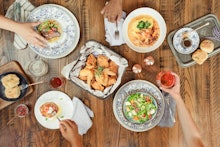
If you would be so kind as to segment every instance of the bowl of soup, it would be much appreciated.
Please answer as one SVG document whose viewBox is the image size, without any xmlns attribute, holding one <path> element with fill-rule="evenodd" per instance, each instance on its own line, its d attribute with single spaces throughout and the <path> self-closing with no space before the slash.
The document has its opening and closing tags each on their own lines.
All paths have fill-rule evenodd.
<svg viewBox="0 0 220 147">
<path fill-rule="evenodd" d="M 158 48 L 160 47 L 164 40 L 166 35 L 166 24 L 163 18 L 160 14 L 160 13 L 153 9 L 151 8 L 145 7 L 143 8 L 139 8 L 131 12 L 126 18 L 123 25 L 123 37 L 127 45 L 132 49 L 137 52 L 144 53 L 153 51 Z"/>
</svg>

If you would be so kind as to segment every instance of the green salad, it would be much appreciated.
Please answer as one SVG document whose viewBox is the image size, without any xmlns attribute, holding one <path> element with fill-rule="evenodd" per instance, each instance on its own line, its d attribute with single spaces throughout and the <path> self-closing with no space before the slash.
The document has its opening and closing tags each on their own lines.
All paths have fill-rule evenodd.
<svg viewBox="0 0 220 147">
<path fill-rule="evenodd" d="M 156 102 L 152 96 L 148 94 L 144 93 L 135 93 L 130 95 L 129 95 L 127 99 L 125 100 L 124 107 L 124 112 L 126 117 L 130 120 L 131 120 L 136 123 L 143 123 L 149 120 L 155 115 L 157 110 L 157 106 Z"/>
</svg>

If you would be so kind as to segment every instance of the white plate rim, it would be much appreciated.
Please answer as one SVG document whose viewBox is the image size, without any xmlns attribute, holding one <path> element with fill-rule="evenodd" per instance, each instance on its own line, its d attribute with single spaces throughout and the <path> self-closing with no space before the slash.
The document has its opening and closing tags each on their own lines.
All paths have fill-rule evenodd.
<svg viewBox="0 0 220 147">
<path fill-rule="evenodd" d="M 154 9 L 147 7 L 144 7 L 133 10 L 128 16 L 127 16 L 123 24 L 122 32 L 124 40 L 129 47 L 135 51 L 141 53 L 145 53 L 153 51 L 160 47 L 160 46 L 164 41 L 166 36 L 167 30 L 166 24 L 164 19 L 159 12 Z M 160 35 L 157 41 L 152 46 L 148 47 L 138 47 L 132 44 L 128 37 L 127 31 L 128 27 L 128 25 L 131 19 L 140 15 L 149 15 L 155 19 L 156 19 L 160 28 Z"/>
<path fill-rule="evenodd" d="M 35 117 L 40 124 L 44 127 L 50 129 L 59 129 L 59 122 L 56 118 L 48 119 L 47 119 L 40 114 L 40 109 L 39 111 L 40 106 L 46 102 L 54 102 L 60 106 L 61 107 L 61 111 L 59 115 L 58 113 L 58 117 L 61 116 L 62 116 L 64 117 L 59 119 L 72 119 L 73 113 L 74 115 L 74 110 L 73 106 L 72 101 L 68 95 L 60 91 L 48 91 L 40 96 L 37 100 L 35 104 L 34 111 Z M 62 100 L 61 98 L 62 95 Z M 64 106 L 65 104 L 65 108 Z M 65 115 L 66 113 L 67 115 Z M 64 114 L 65 116 L 63 116 Z"/>
</svg>

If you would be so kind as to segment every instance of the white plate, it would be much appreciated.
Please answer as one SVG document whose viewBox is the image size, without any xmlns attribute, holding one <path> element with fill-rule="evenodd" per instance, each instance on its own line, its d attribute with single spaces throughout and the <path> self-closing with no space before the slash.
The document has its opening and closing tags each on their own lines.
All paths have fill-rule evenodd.
<svg viewBox="0 0 220 147">
<path fill-rule="evenodd" d="M 132 131 L 139 132 L 147 131 L 147 130 L 151 129 L 157 125 L 160 121 L 161 120 L 164 113 L 164 111 L 165 105 L 163 96 L 159 89 L 153 84 L 147 81 L 141 80 L 134 80 L 125 84 L 119 89 L 115 95 L 113 102 L 113 111 L 116 118 L 121 125 L 125 128 Z M 153 96 L 155 99 L 157 103 L 157 112 L 155 117 L 149 121 L 146 122 L 141 124 L 139 123 L 134 123 L 130 121 L 126 118 L 124 114 L 123 107 L 125 101 L 128 96 L 136 92 L 147 93 Z"/>
<path fill-rule="evenodd" d="M 123 28 L 122 33 L 123 31 L 123 37 L 127 45 L 132 49 L 137 52 L 143 53 L 150 52 L 158 48 L 163 42 L 166 36 L 166 30 L 167 32 L 166 24 L 163 18 L 160 14 L 160 13 L 153 9 L 151 8 L 145 7 L 143 8 L 139 8 L 131 12 L 126 18 L 123 24 Z M 131 20 L 132 19 L 140 15 L 148 15 L 155 19 L 158 23 L 160 30 L 160 35 L 158 39 L 152 46 L 146 47 L 138 47 L 133 44 L 130 40 L 127 32 L 129 23 Z"/>
<path fill-rule="evenodd" d="M 175 49 L 180 53 L 185 54 L 189 54 L 195 51 L 198 47 L 200 43 L 200 39 L 198 33 L 195 31 L 193 31 L 192 30 L 194 29 L 191 28 L 182 28 L 176 32 L 173 38 L 173 44 Z M 191 41 L 191 44 L 193 44 L 189 47 L 184 47 L 182 44 L 183 36 L 182 38 L 183 33 L 190 32 L 191 31 L 192 31 L 193 32 L 189 33 L 188 33 L 188 37 Z"/>
<path fill-rule="evenodd" d="M 35 115 L 36 118 L 39 123 L 46 128 L 51 129 L 58 129 L 59 127 L 59 122 L 56 118 L 47 118 L 41 115 L 40 108 L 44 103 L 49 102 L 53 102 L 57 104 L 61 110 L 59 114 L 56 116 L 58 117 L 62 120 L 63 119 L 71 119 L 73 115 L 73 105 L 71 100 L 69 96 L 64 93 L 60 91 L 49 91 L 40 96 L 37 101 L 35 105 L 34 111 Z"/>
<path fill-rule="evenodd" d="M 40 6 L 33 10 L 28 17 L 27 22 L 35 22 L 39 21 L 42 22 L 49 19 L 56 20 L 60 24 L 63 31 L 61 37 L 57 41 L 52 43 L 48 43 L 48 46 L 45 48 L 39 48 L 35 46 L 31 45 L 29 45 L 31 49 L 39 55 L 46 58 L 54 59 L 61 58 L 67 55 L 72 52 L 75 48 L 79 40 L 80 34 L 80 30 L 78 22 L 75 16 L 67 9 L 61 6 L 53 4 L 47 4 Z"/>
</svg>

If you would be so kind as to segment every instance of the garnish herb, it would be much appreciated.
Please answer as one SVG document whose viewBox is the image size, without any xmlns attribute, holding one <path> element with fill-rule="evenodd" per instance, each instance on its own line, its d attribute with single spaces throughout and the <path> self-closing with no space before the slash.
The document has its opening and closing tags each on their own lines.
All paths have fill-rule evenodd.
<svg viewBox="0 0 220 147">
<path fill-rule="evenodd" d="M 140 20 L 137 26 L 138 29 L 140 30 L 144 29 L 148 29 L 149 27 L 150 25 L 151 27 L 151 23 L 147 21 L 145 21 L 145 22 L 141 20 L 141 22 Z"/>
<path fill-rule="evenodd" d="M 101 75 L 104 69 L 104 67 L 100 66 L 98 66 L 97 70 L 95 72 L 96 75 L 99 76 Z"/>
</svg>

